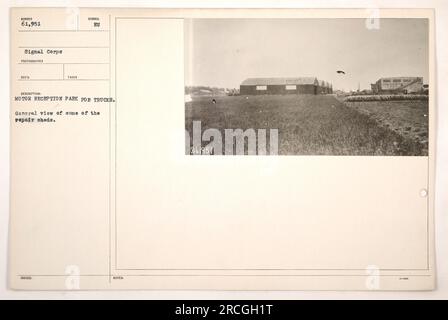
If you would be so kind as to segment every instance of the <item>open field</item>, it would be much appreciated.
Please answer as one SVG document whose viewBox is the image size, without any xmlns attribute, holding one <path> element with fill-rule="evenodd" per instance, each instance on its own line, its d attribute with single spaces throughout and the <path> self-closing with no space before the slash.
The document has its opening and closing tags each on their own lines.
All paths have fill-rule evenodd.
<svg viewBox="0 0 448 320">
<path fill-rule="evenodd" d="M 284 155 L 425 155 L 427 150 L 423 144 L 408 136 L 402 135 L 400 131 L 382 125 L 362 108 L 350 107 L 339 101 L 334 96 L 316 95 L 268 95 L 264 96 L 242 96 L 206 97 L 194 98 L 192 102 L 186 104 L 186 128 L 192 137 L 192 121 L 201 121 L 202 131 L 212 127 L 218 129 L 223 133 L 224 129 L 279 129 L 279 154 Z M 212 103 L 212 99 L 216 99 L 216 104 Z M 419 100 L 414 102 L 422 104 Z"/>
<path fill-rule="evenodd" d="M 405 138 L 416 141 L 423 145 L 425 154 L 427 153 L 428 145 L 428 101 L 408 100 L 410 101 L 387 101 L 353 102 L 345 102 L 348 106 L 353 108 L 377 121 L 380 126 L 393 130 Z"/>
</svg>

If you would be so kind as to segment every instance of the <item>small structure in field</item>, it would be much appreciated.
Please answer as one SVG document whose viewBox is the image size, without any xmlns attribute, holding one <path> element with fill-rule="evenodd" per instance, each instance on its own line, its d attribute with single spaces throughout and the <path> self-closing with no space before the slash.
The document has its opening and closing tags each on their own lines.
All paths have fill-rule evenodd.
<svg viewBox="0 0 448 320">
<path fill-rule="evenodd" d="M 330 84 L 324 81 L 320 81 L 315 77 L 298 77 L 294 78 L 250 78 L 243 81 L 240 86 L 240 95 L 252 95 L 275 94 L 321 94 L 332 93 L 332 88 Z"/>
<path fill-rule="evenodd" d="M 423 93 L 424 90 L 423 85 L 423 77 L 388 77 L 386 78 L 381 78 L 377 81 L 371 85 L 372 92 L 376 94 L 400 94 L 419 93 Z"/>
</svg>

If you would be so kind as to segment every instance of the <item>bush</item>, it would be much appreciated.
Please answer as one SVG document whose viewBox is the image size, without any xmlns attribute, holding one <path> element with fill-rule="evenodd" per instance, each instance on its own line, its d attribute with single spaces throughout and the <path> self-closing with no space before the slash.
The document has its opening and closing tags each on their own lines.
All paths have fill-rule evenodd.
<svg viewBox="0 0 448 320">
<path fill-rule="evenodd" d="M 428 100 L 428 95 L 417 94 L 411 95 L 413 94 L 396 94 L 392 95 L 365 95 L 349 96 L 345 98 L 345 101 L 352 102 L 373 101 L 390 101 L 411 100 L 424 100 L 424 101 Z"/>
</svg>

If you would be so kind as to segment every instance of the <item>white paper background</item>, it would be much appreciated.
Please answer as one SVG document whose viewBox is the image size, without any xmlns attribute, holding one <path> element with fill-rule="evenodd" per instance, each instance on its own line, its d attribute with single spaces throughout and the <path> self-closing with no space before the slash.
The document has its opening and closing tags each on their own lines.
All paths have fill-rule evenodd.
<svg viewBox="0 0 448 320">
<path fill-rule="evenodd" d="M 236 292 L 178 291 L 100 292 L 15 292 L 7 289 L 7 256 L 9 205 L 9 73 L 4 71 L 9 70 L 9 6 L 45 6 L 112 7 L 117 6 L 128 7 L 132 6 L 137 7 L 221 7 L 314 8 L 370 8 L 374 7 L 391 8 L 435 8 L 436 10 L 437 88 L 441 89 L 448 84 L 448 67 L 447 63 L 448 51 L 447 40 L 442 32 L 448 29 L 448 2 L 441 0 L 385 0 L 369 1 L 357 0 L 345 1 L 341 0 L 263 1 L 210 1 L 171 1 L 168 5 L 165 1 L 39 1 L 3 1 L 0 7 L 1 12 L 0 19 L 1 48 L 0 55 L 0 88 L 1 92 L 0 113 L 0 299 L 56 299 L 67 298 L 72 299 L 85 298 L 166 299 L 324 299 L 336 298 L 341 299 L 405 299 L 448 298 L 448 217 L 446 209 L 448 205 L 448 197 L 444 190 L 448 190 L 448 128 L 447 99 L 442 90 L 437 95 L 438 119 L 437 163 L 436 192 L 436 209 L 435 213 L 436 227 L 437 290 L 430 292 L 301 292 Z"/>
</svg>

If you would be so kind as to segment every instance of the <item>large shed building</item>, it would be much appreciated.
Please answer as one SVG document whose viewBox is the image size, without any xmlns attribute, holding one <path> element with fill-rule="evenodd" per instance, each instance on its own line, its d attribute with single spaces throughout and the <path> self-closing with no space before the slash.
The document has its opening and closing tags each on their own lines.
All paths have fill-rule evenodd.
<svg viewBox="0 0 448 320">
<path fill-rule="evenodd" d="M 294 78 L 249 78 L 243 81 L 240 86 L 240 95 L 252 95 L 275 94 L 319 94 L 332 93 L 332 89 L 330 84 L 324 81 L 320 81 L 314 77 L 298 77 Z"/>
<path fill-rule="evenodd" d="M 423 92 L 423 77 L 388 77 L 386 78 L 381 78 L 377 81 L 375 83 L 371 84 L 372 92 L 376 94 L 383 94 L 406 93 L 419 93 Z"/>
</svg>

